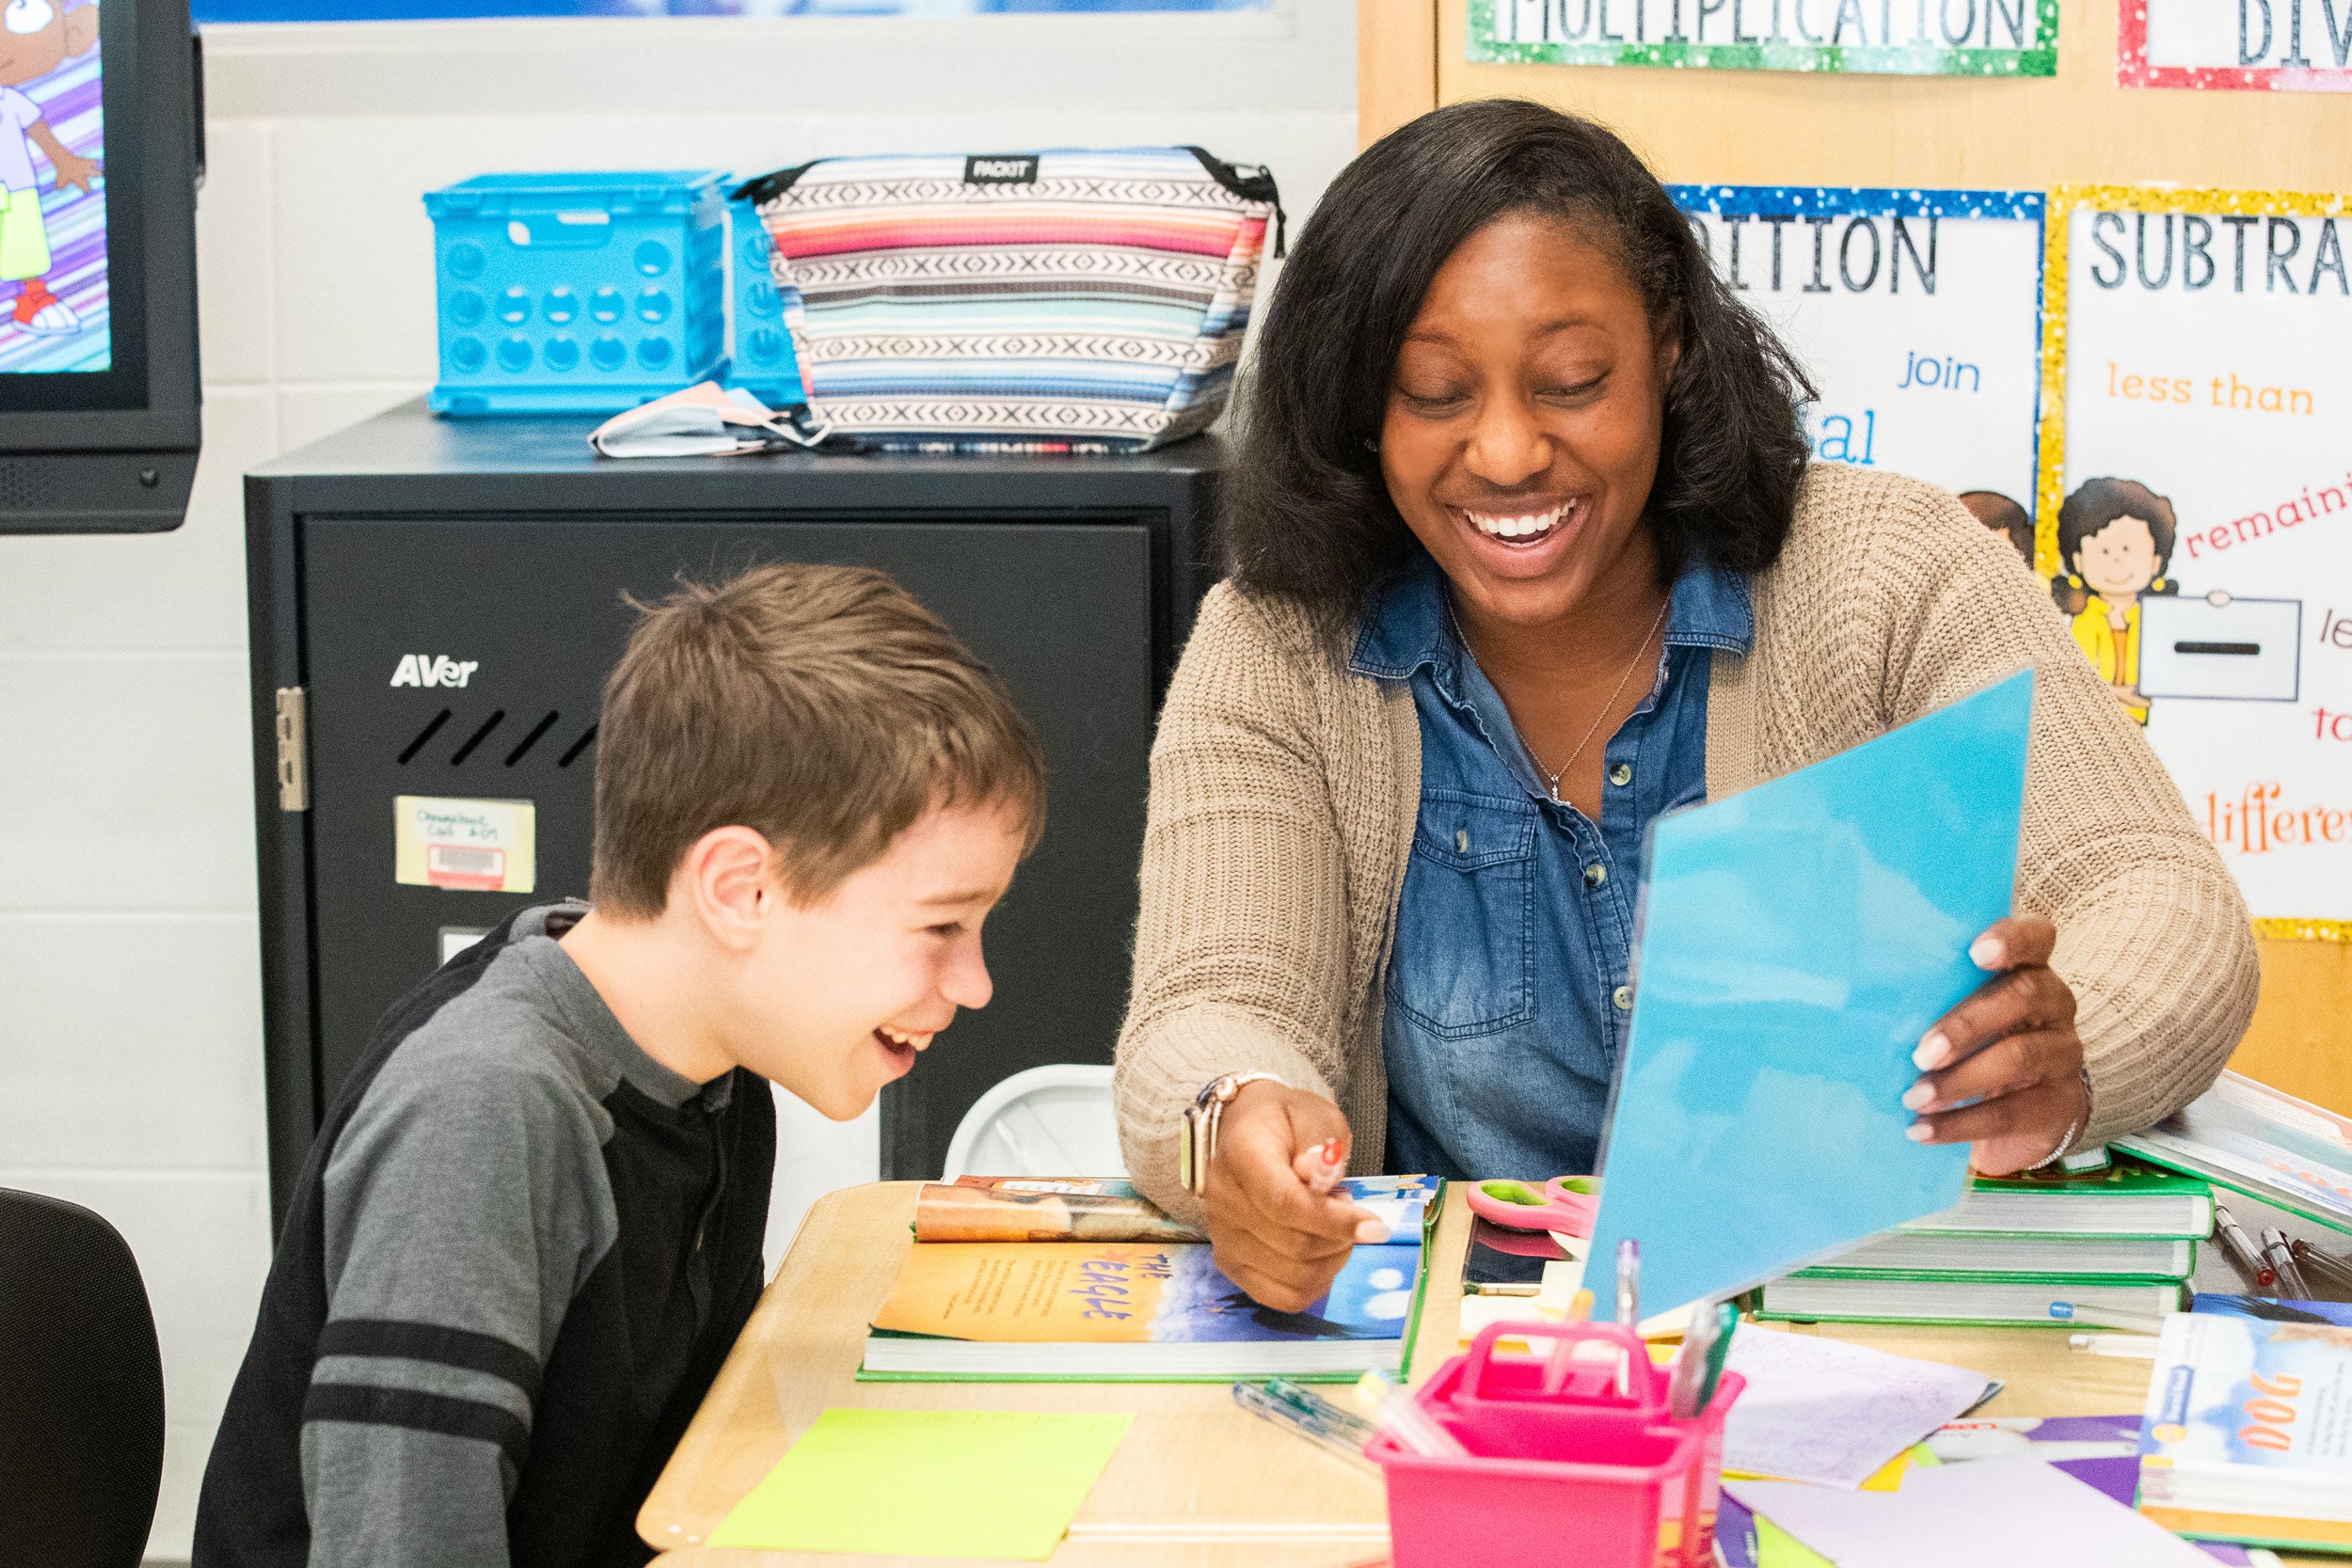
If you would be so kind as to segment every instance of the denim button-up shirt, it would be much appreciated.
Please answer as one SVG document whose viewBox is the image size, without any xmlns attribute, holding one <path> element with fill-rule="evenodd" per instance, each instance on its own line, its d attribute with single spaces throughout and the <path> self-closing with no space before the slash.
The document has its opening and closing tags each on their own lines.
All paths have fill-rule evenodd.
<svg viewBox="0 0 2352 1568">
<path fill-rule="evenodd" d="M 1660 814 L 1705 800 L 1707 695 L 1713 650 L 1751 651 L 1754 615 L 1745 578 L 1695 560 L 1675 580 L 1656 681 L 1634 712 L 1605 743 L 1601 821 L 1552 799 L 1498 694 L 1458 636 L 1441 571 L 1422 553 L 1369 594 L 1350 668 L 1359 673 L 1410 684 L 1422 732 L 1421 803 L 1386 980 L 1383 1045 L 1389 1085 L 1388 1169 L 1453 1178 L 1535 1178 L 1591 1171 L 1630 1012 L 1630 955 L 1645 833 Z"/>
</svg>

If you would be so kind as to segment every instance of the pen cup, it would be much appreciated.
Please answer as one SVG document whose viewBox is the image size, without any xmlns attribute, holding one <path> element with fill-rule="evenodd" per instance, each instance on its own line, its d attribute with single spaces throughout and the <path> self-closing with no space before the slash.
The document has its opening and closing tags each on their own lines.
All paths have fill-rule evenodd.
<svg viewBox="0 0 2352 1568">
<path fill-rule="evenodd" d="M 1388 1497 L 1393 1568 L 1701 1568 L 1710 1565 L 1725 1416 L 1744 1386 L 1738 1373 L 1725 1373 L 1707 1409 L 1680 1422 L 1669 1415 L 1667 1379 L 1649 1361 L 1645 1344 L 1632 1327 L 1613 1324 L 1504 1323 L 1484 1329 L 1467 1354 L 1450 1359 L 1415 1397 L 1425 1411 L 1471 1451 L 1464 1458 L 1424 1456 L 1405 1450 L 1384 1433 L 1365 1449 L 1382 1467 Z M 1551 1343 L 1548 1356 L 1499 1354 L 1499 1339 Z M 1578 1354 L 1586 1344 L 1616 1351 L 1602 1360 Z M 1616 1393 L 1619 1365 L 1628 1368 L 1626 1395 Z"/>
</svg>

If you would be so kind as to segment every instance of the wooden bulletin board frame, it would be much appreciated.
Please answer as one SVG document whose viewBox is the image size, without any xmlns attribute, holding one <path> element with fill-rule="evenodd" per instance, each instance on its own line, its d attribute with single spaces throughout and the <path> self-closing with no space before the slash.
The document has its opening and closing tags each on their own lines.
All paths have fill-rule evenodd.
<svg viewBox="0 0 2352 1568">
<path fill-rule="evenodd" d="M 1467 58 L 1467 0 L 1358 0 L 1359 146 L 1443 103 L 1495 96 L 1532 98 L 1610 123 L 1670 182 L 2026 189 L 2157 183 L 2218 189 L 2352 192 L 2352 93 L 2230 91 L 2124 87 L 2119 84 L 2119 0 L 2060 0 L 2058 74 L 2045 78 L 1827 75 L 1744 71 L 1470 63 Z M 2258 931 L 2265 978 L 2255 1021 L 2233 1066 L 2291 1092 L 2352 1114 L 2352 940 L 2337 926 L 2314 926 L 2291 934 Z"/>
<path fill-rule="evenodd" d="M 1441 103 L 1486 96 L 1528 97 L 1598 118 L 1624 135 L 1663 180 L 1687 182 L 2018 188 L 2164 182 L 2208 187 L 2336 191 L 2352 185 L 2352 93 L 2127 89 L 2118 86 L 2118 0 L 2060 0 L 2058 73 L 2051 78 L 1942 77 L 1468 63 L 1465 0 L 1359 0 L 1359 145 Z"/>
</svg>

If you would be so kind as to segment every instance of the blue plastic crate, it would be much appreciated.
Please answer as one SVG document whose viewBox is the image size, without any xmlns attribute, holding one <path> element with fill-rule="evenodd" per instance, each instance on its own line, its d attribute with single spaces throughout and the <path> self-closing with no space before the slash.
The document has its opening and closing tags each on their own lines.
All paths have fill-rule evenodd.
<svg viewBox="0 0 2352 1568">
<path fill-rule="evenodd" d="M 746 389 L 771 408 L 804 403 L 805 395 L 771 264 L 771 245 L 754 204 L 747 200 L 729 203 L 733 247 L 732 284 L 734 336 L 729 384 Z"/>
<path fill-rule="evenodd" d="M 612 413 L 723 373 L 725 338 L 724 172 L 717 169 L 483 175 L 423 197 L 436 227 L 439 375 L 429 406 L 453 415 Z"/>
</svg>

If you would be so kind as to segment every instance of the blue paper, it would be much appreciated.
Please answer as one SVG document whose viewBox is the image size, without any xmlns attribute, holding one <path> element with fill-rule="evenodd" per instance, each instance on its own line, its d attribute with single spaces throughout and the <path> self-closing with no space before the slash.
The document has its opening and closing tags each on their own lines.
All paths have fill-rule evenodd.
<svg viewBox="0 0 2352 1568">
<path fill-rule="evenodd" d="M 1841 754 L 1721 801 L 1658 820 L 1648 845 L 1631 1032 L 1602 1144 L 1602 1189 L 1588 1278 L 1606 1311 L 1618 1241 L 1639 1240 L 1643 1301 L 1650 1313 L 1740 1291 L 1899 1223 L 1953 1206 L 1964 1193 L 1968 1148 L 1911 1143 L 1901 1097 L 1918 1076 L 1910 1055 L 1929 1026 L 1989 978 L 1966 955 L 1979 934 L 2011 911 L 2033 686 L 2029 670 Z"/>
</svg>

